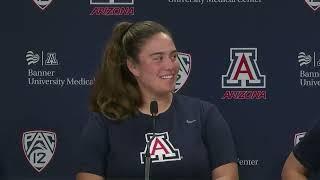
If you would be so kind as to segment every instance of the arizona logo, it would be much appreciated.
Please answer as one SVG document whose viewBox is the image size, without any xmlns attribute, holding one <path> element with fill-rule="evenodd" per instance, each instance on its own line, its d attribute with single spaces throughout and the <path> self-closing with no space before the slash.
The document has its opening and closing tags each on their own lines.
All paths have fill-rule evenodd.
<svg viewBox="0 0 320 180">
<path fill-rule="evenodd" d="M 90 4 L 106 5 L 127 5 L 134 4 L 134 0 L 90 0 Z"/>
<path fill-rule="evenodd" d="M 90 15 L 97 15 L 102 16 L 100 15 L 107 16 L 124 16 L 122 15 L 130 16 L 135 14 L 135 8 L 133 7 L 134 3 L 134 0 L 90 0 L 90 5 L 92 5 L 94 6 L 91 11 Z"/>
<path fill-rule="evenodd" d="M 311 8 L 315 11 L 319 8 L 320 8 L 320 0 L 305 0 L 305 1 L 309 6 Z"/>
<path fill-rule="evenodd" d="M 179 52 L 177 57 L 179 61 L 180 65 L 180 68 L 178 73 L 177 78 L 176 84 L 174 92 L 176 92 L 184 85 L 188 78 L 191 70 L 191 55 L 189 54 Z"/>
<path fill-rule="evenodd" d="M 222 88 L 265 88 L 266 82 L 265 84 L 266 80 L 265 75 L 261 75 L 261 74 L 257 65 L 257 48 L 231 48 L 230 51 L 230 60 L 231 62 L 228 71 L 226 75 L 222 75 Z"/>
<path fill-rule="evenodd" d="M 48 164 L 52 158 L 54 154 L 56 147 L 56 141 L 57 143 L 56 134 L 53 132 L 47 131 L 43 131 L 39 130 L 41 131 L 28 131 L 23 133 L 22 140 L 22 144 L 24 153 L 27 159 L 31 165 L 36 171 L 41 172 Z"/>
<path fill-rule="evenodd" d="M 43 10 L 51 4 L 52 0 L 33 0 L 34 3 L 42 10 Z"/>
<path fill-rule="evenodd" d="M 248 89 L 259 88 L 266 88 L 266 76 L 261 74 L 257 64 L 257 48 L 230 48 L 230 64 L 227 73 L 224 75 L 222 75 L 222 88 Z M 256 90 L 251 91 L 245 90 L 235 91 L 225 91 L 222 99 L 236 99 L 240 100 L 249 99 L 267 99 L 265 90 L 254 91 Z"/>
<path fill-rule="evenodd" d="M 168 132 L 163 132 L 165 133 L 155 133 L 155 137 L 153 139 L 152 137 L 154 133 L 149 133 L 145 134 L 146 141 L 146 145 L 144 151 L 140 153 L 141 164 L 144 164 L 144 161 L 147 148 L 147 145 L 151 139 L 153 140 L 150 144 L 150 150 L 151 160 L 154 164 L 154 162 L 159 162 L 174 161 L 181 160 L 180 152 L 179 149 L 174 148 L 174 147 L 170 141 L 169 138 Z"/>
</svg>

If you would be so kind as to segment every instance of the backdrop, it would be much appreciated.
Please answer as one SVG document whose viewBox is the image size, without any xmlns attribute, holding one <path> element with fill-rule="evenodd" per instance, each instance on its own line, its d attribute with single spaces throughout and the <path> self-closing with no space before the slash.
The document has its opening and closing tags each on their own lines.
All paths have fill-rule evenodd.
<svg viewBox="0 0 320 180">
<path fill-rule="evenodd" d="M 4 20 L 1 29 L 2 69 L 1 92 L 2 100 L 0 173 L 1 179 L 20 180 L 74 180 L 76 147 L 82 128 L 88 117 L 88 97 L 96 69 L 100 63 L 105 43 L 109 39 L 113 25 L 120 21 L 154 20 L 166 26 L 172 32 L 178 50 L 181 67 L 177 84 L 177 93 L 200 98 L 216 104 L 230 125 L 234 137 L 239 158 L 240 180 L 280 180 L 281 170 L 287 155 L 319 118 L 320 82 L 320 0 L 314 0 L 202 0 L 85 0 L 81 1 L 71 0 L 66 1 L 50 0 L 25 0 L 17 6 L 3 5 L 2 16 Z"/>
</svg>

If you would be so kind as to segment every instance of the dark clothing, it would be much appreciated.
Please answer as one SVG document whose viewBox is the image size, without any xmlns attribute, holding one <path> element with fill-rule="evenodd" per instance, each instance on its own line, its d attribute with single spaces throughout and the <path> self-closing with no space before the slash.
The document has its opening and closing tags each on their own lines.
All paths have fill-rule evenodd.
<svg viewBox="0 0 320 180">
<path fill-rule="evenodd" d="M 320 121 L 318 121 L 318 122 L 303 138 L 300 143 L 297 144 L 294 149 L 293 152 L 294 155 L 299 162 L 308 169 L 312 171 L 318 171 L 320 167 Z"/>
<path fill-rule="evenodd" d="M 218 110 L 216 106 L 204 101 L 176 94 L 174 94 L 172 103 L 168 110 L 158 115 L 156 119 L 156 136 L 152 141 L 150 145 L 150 149 L 152 161 L 151 168 L 151 179 L 159 178 L 166 179 L 210 179 L 212 170 L 219 166 L 232 162 L 236 162 L 237 158 L 231 133 L 228 125 Z M 92 118 L 88 122 L 83 132 L 82 140 L 79 172 L 87 172 L 106 177 L 109 179 L 115 177 L 127 179 L 144 178 L 144 160 L 147 142 L 152 138 L 152 123 L 151 116 L 141 113 L 135 117 L 120 122 L 109 119 L 98 113 L 93 113 Z"/>
</svg>

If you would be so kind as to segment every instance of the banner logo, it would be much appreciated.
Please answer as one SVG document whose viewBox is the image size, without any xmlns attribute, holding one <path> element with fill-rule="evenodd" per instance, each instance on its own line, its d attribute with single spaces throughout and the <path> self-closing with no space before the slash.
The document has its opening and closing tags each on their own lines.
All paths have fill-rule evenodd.
<svg viewBox="0 0 320 180">
<path fill-rule="evenodd" d="M 45 55 L 44 51 L 41 51 L 41 57 L 39 54 L 32 52 L 34 51 L 29 50 L 26 54 L 26 60 L 28 65 L 38 64 L 36 63 L 41 62 L 42 67 L 44 65 L 59 65 L 59 63 L 55 52 L 47 52 Z M 46 57 L 43 56 L 47 55 L 46 56 Z"/>
<path fill-rule="evenodd" d="M 318 59 L 317 60 L 316 52 L 314 52 L 313 51 L 312 56 L 309 54 L 304 53 L 306 52 L 299 52 L 298 56 L 298 60 L 300 67 L 306 65 L 310 65 L 308 64 L 312 63 L 313 67 L 320 67 L 320 58 Z"/>
<path fill-rule="evenodd" d="M 314 87 L 320 87 L 320 57 L 320 53 L 316 52 L 312 52 L 300 51 L 298 55 L 298 62 L 300 67 L 299 76 L 300 86 L 303 87 L 313 88 Z"/>
<path fill-rule="evenodd" d="M 313 58 L 309 55 L 307 55 L 303 52 L 300 52 L 298 56 L 298 61 L 300 66 L 307 65 L 311 63 L 312 59 Z"/>
<path fill-rule="evenodd" d="M 31 51 L 27 51 L 26 58 L 27 63 L 28 65 L 35 64 L 38 62 L 39 62 L 40 58 L 40 57 L 39 55 L 34 53 Z"/>
</svg>

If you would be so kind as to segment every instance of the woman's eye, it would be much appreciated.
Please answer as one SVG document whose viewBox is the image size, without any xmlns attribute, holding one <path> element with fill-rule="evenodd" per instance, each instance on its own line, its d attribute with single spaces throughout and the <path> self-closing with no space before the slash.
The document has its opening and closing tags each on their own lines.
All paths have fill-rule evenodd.
<svg viewBox="0 0 320 180">
<path fill-rule="evenodd" d="M 164 58 L 161 56 L 157 56 L 159 57 L 152 58 L 157 61 L 160 61 Z"/>
<path fill-rule="evenodd" d="M 175 61 L 176 59 L 177 61 L 177 55 L 175 54 L 176 55 L 172 55 L 171 60 Z"/>
</svg>

